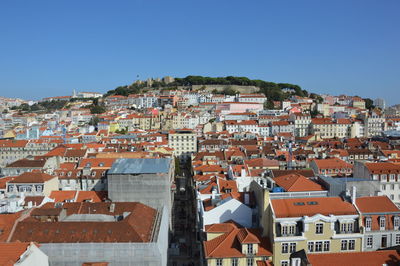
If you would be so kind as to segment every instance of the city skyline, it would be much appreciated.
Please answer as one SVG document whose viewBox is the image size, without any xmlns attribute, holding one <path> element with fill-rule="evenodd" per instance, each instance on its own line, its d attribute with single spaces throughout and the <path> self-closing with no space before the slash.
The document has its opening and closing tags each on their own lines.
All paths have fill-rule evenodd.
<svg viewBox="0 0 400 266">
<path fill-rule="evenodd" d="M 2 96 L 29 99 L 71 94 L 72 90 L 105 92 L 118 86 L 132 83 L 138 75 L 140 79 L 165 76 L 184 77 L 188 75 L 219 76 L 241 76 L 275 82 L 286 82 L 299 85 L 310 92 L 320 93 L 356 95 L 373 99 L 384 98 L 389 106 L 399 102 L 398 88 L 400 69 L 396 63 L 399 59 L 400 38 L 396 33 L 399 23 L 396 13 L 400 4 L 395 1 L 387 1 L 383 4 L 372 1 L 338 1 L 321 4 L 317 1 L 272 3 L 258 1 L 245 5 L 237 1 L 190 3 L 175 1 L 166 3 L 155 1 L 119 1 L 117 5 L 101 1 L 88 1 L 81 3 L 77 1 L 61 2 L 42 1 L 38 3 L 20 3 L 5 1 L 0 4 L 0 30 L 5 41 L 0 44 L 0 90 Z"/>
</svg>

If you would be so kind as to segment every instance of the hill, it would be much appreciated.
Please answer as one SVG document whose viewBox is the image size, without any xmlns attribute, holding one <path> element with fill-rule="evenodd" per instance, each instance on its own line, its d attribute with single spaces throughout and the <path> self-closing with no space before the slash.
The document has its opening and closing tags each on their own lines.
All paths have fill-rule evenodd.
<svg viewBox="0 0 400 266">
<path fill-rule="evenodd" d="M 304 97 L 309 95 L 307 91 L 303 89 L 298 85 L 287 83 L 277 83 L 260 80 L 252 80 L 246 77 L 236 77 L 232 76 L 222 77 L 188 76 L 184 78 L 175 78 L 175 81 L 167 84 L 161 81 L 153 82 L 151 88 L 164 88 L 172 89 L 180 87 L 188 87 L 188 88 L 201 86 L 214 85 L 224 85 L 227 87 L 221 93 L 231 94 L 236 92 L 231 89 L 228 85 L 241 86 L 249 86 L 257 88 L 259 92 L 265 94 L 270 101 L 282 101 L 289 95 L 282 90 L 285 89 L 289 89 L 293 90 L 293 94 Z M 107 92 L 105 96 L 114 95 L 122 95 L 126 96 L 130 94 L 137 94 L 148 88 L 145 84 L 139 84 L 135 83 L 131 85 L 121 86 Z"/>
</svg>

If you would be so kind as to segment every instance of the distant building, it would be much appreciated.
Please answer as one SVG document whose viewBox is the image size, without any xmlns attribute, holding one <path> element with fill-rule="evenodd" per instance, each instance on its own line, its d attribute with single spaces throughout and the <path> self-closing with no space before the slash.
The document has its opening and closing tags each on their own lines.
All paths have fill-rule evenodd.
<svg viewBox="0 0 400 266">
<path fill-rule="evenodd" d="M 166 76 L 161 80 L 166 84 L 168 84 L 173 82 L 176 80 L 172 77 L 170 76 Z"/>
<path fill-rule="evenodd" d="M 386 104 L 385 100 L 381 98 L 378 98 L 374 100 L 373 104 L 377 107 L 383 110 L 386 108 Z"/>
<path fill-rule="evenodd" d="M 72 98 L 99 98 L 103 96 L 103 94 L 95 92 L 78 92 L 77 94 L 75 90 L 74 90 Z"/>
<path fill-rule="evenodd" d="M 187 129 L 189 130 L 181 129 L 183 130 L 176 130 L 170 131 L 169 135 L 168 136 L 168 145 L 169 147 L 174 149 L 174 155 L 178 157 L 181 161 L 185 161 L 189 159 L 193 153 L 197 152 L 197 134 L 191 130 Z"/>
</svg>

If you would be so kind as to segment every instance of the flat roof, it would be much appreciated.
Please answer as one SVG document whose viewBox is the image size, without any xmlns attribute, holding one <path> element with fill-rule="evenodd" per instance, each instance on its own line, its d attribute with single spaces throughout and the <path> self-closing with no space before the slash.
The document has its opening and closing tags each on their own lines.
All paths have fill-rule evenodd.
<svg viewBox="0 0 400 266">
<path fill-rule="evenodd" d="M 169 171 L 171 160 L 170 158 L 122 158 L 116 160 L 107 174 L 141 174 L 162 173 L 168 173 Z"/>
</svg>

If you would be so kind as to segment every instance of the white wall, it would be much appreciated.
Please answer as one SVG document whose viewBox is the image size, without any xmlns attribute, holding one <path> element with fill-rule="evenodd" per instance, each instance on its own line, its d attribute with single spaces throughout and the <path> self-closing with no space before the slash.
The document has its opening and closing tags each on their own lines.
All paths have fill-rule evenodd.
<svg viewBox="0 0 400 266">
<path fill-rule="evenodd" d="M 238 223 L 245 227 L 252 227 L 252 209 L 236 199 L 232 199 L 216 207 L 209 211 L 204 212 L 203 219 L 204 225 L 214 224 L 217 223 L 222 223 L 231 220 L 233 220 Z"/>
<path fill-rule="evenodd" d="M 35 244 L 31 244 L 23 255 L 19 262 L 18 262 L 13 265 L 24 266 L 48 266 L 49 264 L 47 255 L 40 250 Z"/>
</svg>

